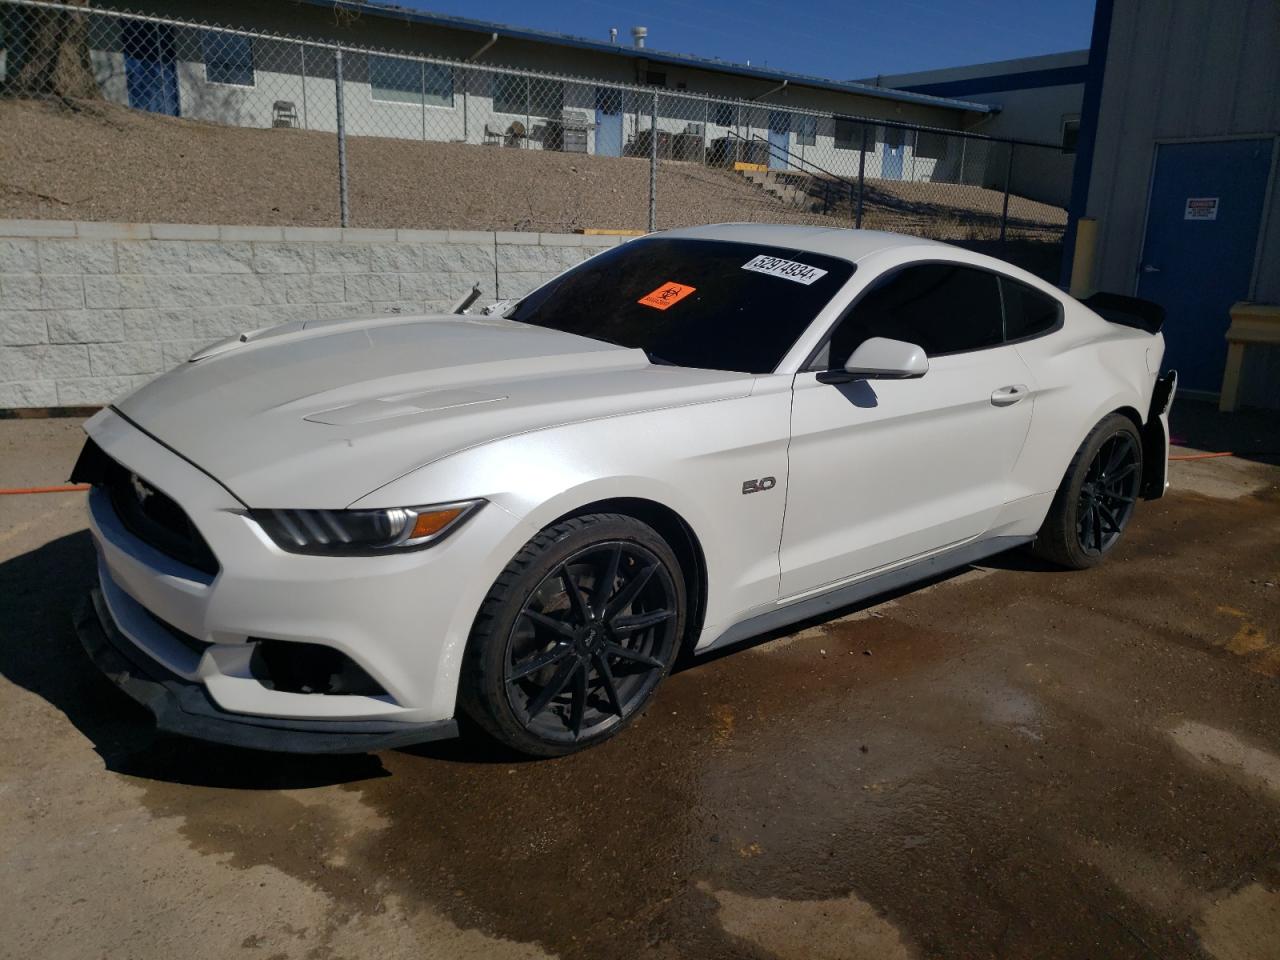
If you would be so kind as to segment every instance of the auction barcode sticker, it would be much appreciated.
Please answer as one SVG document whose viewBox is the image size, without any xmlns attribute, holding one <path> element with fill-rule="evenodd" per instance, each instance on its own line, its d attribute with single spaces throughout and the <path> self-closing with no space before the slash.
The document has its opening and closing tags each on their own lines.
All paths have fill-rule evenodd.
<svg viewBox="0 0 1280 960">
<path fill-rule="evenodd" d="M 805 285 L 809 285 L 826 275 L 827 271 L 801 263 L 770 256 L 760 255 L 743 265 L 742 269 L 780 277 Z"/>
</svg>

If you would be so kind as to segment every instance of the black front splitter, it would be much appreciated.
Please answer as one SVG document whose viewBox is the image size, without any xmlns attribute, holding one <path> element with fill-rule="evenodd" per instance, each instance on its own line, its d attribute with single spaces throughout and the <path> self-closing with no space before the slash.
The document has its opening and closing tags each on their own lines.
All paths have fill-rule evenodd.
<svg viewBox="0 0 1280 960">
<path fill-rule="evenodd" d="M 115 685 L 154 714 L 157 729 L 192 738 L 258 750 L 307 754 L 363 753 L 458 736 L 458 727 L 453 719 L 418 724 L 373 720 L 342 721 L 270 718 L 231 713 L 222 709 L 212 700 L 202 684 L 191 682 L 169 671 L 136 650 L 116 626 L 99 590 L 93 589 L 75 618 L 76 633 L 93 662 Z"/>
</svg>

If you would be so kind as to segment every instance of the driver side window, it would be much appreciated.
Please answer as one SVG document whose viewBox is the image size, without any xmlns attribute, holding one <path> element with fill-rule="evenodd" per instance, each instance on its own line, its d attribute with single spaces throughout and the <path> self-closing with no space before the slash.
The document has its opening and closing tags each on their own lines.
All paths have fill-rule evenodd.
<svg viewBox="0 0 1280 960">
<path fill-rule="evenodd" d="M 852 352 L 869 337 L 885 337 L 917 344 L 931 357 L 997 346 L 1003 342 L 1003 317 L 997 277 L 993 273 L 949 263 L 930 263 L 906 267 L 881 277 L 850 309 L 838 323 L 829 344 L 826 369 L 842 369 Z"/>
</svg>

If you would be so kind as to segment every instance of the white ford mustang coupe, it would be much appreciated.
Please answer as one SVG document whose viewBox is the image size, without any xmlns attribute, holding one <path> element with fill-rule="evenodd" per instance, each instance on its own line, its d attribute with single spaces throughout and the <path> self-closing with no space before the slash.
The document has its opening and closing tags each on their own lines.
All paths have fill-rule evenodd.
<svg viewBox="0 0 1280 960">
<path fill-rule="evenodd" d="M 560 755 L 610 738 L 643 709 L 682 648 L 698 654 L 1024 544 L 1066 568 L 1093 566 L 1117 545 L 1139 499 L 1163 495 L 1174 375 L 1158 376 L 1163 350 L 1158 307 L 1104 294 L 1084 305 L 1017 267 L 948 245 L 880 232 L 739 224 L 657 233 L 600 253 L 519 300 L 468 314 L 283 324 L 217 344 L 93 417 L 72 479 L 93 483 L 88 502 L 100 582 L 76 623 L 91 657 L 116 683 L 154 712 L 160 729 L 248 747 L 305 752 L 363 751 L 456 735 L 461 712 L 507 746 L 532 755 Z"/>
</svg>

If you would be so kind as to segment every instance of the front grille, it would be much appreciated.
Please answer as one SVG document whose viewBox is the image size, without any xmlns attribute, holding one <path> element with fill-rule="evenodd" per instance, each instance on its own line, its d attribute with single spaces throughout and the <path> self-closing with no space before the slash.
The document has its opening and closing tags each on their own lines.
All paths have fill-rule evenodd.
<svg viewBox="0 0 1280 960">
<path fill-rule="evenodd" d="M 72 481 L 90 483 L 105 490 L 119 520 L 130 533 L 162 553 L 188 566 L 212 576 L 218 573 L 219 565 L 207 543 L 181 507 L 170 497 L 105 454 L 93 440 L 88 439 L 72 474 Z"/>
</svg>

